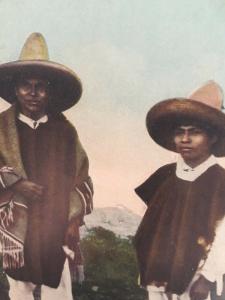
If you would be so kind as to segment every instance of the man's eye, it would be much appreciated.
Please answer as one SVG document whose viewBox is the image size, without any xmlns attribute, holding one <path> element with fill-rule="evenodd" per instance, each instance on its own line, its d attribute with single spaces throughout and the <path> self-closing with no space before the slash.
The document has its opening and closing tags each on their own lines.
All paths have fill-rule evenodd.
<svg viewBox="0 0 225 300">
<path fill-rule="evenodd" d="M 36 87 L 37 90 L 40 91 L 44 90 L 44 86 L 42 84 L 38 84 Z"/>
<path fill-rule="evenodd" d="M 190 132 L 193 134 L 202 134 L 202 131 L 199 129 L 195 129 Z"/>
<path fill-rule="evenodd" d="M 41 84 L 38 84 L 36 88 L 37 88 L 37 90 L 42 92 L 46 90 L 47 88 L 48 87 L 44 84 L 40 83 Z"/>
<path fill-rule="evenodd" d="M 30 89 L 30 85 L 25 83 L 21 85 L 22 89 L 25 90 L 29 90 Z"/>
<path fill-rule="evenodd" d="M 182 135 L 183 133 L 184 132 L 180 130 L 176 130 L 175 133 L 175 135 Z"/>
</svg>

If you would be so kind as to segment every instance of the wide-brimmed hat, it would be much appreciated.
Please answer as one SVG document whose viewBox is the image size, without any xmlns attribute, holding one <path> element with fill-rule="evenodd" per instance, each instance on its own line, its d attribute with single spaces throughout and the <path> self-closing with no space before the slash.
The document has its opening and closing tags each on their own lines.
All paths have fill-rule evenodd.
<svg viewBox="0 0 225 300">
<path fill-rule="evenodd" d="M 213 154 L 217 156 L 225 156 L 225 115 L 222 111 L 223 94 L 219 85 L 213 81 L 209 81 L 193 93 L 187 98 L 178 98 L 168 99 L 160 102 L 151 108 L 147 115 L 146 122 L 147 130 L 154 141 L 161 146 L 169 150 L 177 152 L 176 150 L 173 138 L 174 129 L 178 126 L 184 124 L 190 125 L 191 124 L 196 124 L 201 125 L 205 128 L 216 133 L 218 139 L 212 150 Z"/>
<path fill-rule="evenodd" d="M 16 101 L 15 88 L 15 80 L 21 77 L 32 76 L 37 76 L 48 80 L 51 86 L 52 95 L 50 105 L 50 109 L 57 112 L 66 110 L 76 104 L 80 98 L 82 93 L 82 85 L 80 80 L 76 74 L 70 69 L 63 65 L 49 60 L 48 50 L 46 42 L 41 33 L 32 33 L 25 42 L 20 55 L 19 60 L 6 63 L 0 65 L 0 96 L 9 103 L 13 103 Z"/>
</svg>

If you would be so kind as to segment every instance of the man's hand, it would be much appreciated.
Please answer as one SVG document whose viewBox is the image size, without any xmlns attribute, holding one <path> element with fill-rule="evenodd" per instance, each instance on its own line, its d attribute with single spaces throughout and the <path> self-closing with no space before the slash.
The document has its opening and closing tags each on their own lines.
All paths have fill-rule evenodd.
<svg viewBox="0 0 225 300">
<path fill-rule="evenodd" d="M 79 242 L 79 222 L 78 220 L 74 220 L 74 221 L 70 223 L 66 231 L 65 240 L 65 244 L 71 249 L 73 249 L 76 242 Z"/>
<path fill-rule="evenodd" d="M 32 200 L 38 200 L 38 201 L 42 199 L 44 192 L 44 187 L 28 180 L 20 180 L 20 181 L 16 183 L 12 186 L 12 190 L 22 195 L 26 198 Z"/>
<path fill-rule="evenodd" d="M 212 282 L 208 281 L 204 276 L 200 275 L 200 276 L 193 284 L 190 290 L 190 296 L 191 300 L 203 300 L 207 298 L 211 287 L 212 286 Z"/>
</svg>

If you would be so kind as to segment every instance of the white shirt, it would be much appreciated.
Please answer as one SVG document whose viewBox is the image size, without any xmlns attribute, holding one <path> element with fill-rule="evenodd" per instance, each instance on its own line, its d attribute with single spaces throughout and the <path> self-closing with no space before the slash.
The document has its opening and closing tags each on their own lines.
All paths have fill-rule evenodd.
<svg viewBox="0 0 225 300">
<path fill-rule="evenodd" d="M 216 282 L 217 286 L 217 295 L 221 295 L 223 288 L 223 276 L 225 273 L 225 216 L 218 224 L 216 230 L 216 234 L 212 245 L 209 252 L 207 259 L 204 264 L 200 271 L 201 274 L 207 279 L 212 282 Z"/>
<path fill-rule="evenodd" d="M 195 180 L 202 174 L 210 167 L 218 163 L 214 155 L 211 155 L 209 158 L 199 165 L 194 168 L 191 167 L 187 165 L 184 161 L 180 155 L 177 162 L 176 171 L 176 175 L 177 177 L 187 181 L 191 181 L 191 182 Z"/>
<path fill-rule="evenodd" d="M 48 121 L 48 117 L 49 116 L 45 115 L 39 119 L 38 120 L 34 120 L 28 117 L 21 113 L 19 113 L 18 118 L 20 120 L 24 123 L 25 123 L 30 127 L 33 129 L 37 129 L 41 123 L 46 123 Z"/>
</svg>

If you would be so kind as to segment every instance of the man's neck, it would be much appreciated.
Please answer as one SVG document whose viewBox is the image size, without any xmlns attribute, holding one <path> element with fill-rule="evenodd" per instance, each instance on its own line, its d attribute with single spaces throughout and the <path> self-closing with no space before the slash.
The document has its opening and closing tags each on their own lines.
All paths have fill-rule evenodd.
<svg viewBox="0 0 225 300">
<path fill-rule="evenodd" d="M 42 112 L 43 113 L 37 113 L 39 114 L 33 113 L 34 114 L 30 113 L 29 113 L 21 111 L 20 113 L 29 118 L 35 121 L 37 121 L 43 117 L 46 116 L 46 113 Z"/>
<path fill-rule="evenodd" d="M 194 168 L 198 167 L 200 165 L 204 162 L 209 158 L 211 154 L 208 154 L 206 155 L 200 159 L 199 159 L 195 161 L 196 160 L 190 160 L 192 161 L 186 160 L 184 158 L 184 161 L 189 167 Z"/>
<path fill-rule="evenodd" d="M 202 174 L 207 171 L 210 167 L 218 163 L 214 155 L 210 155 L 209 157 L 200 164 L 199 163 L 196 167 L 192 167 L 186 164 L 186 163 L 181 156 L 179 157 L 178 157 L 176 169 L 176 175 L 177 177 L 187 181 L 193 181 L 197 178 Z"/>
<path fill-rule="evenodd" d="M 49 116 L 45 115 L 39 119 L 38 120 L 34 120 L 29 117 L 28 117 L 21 113 L 19 113 L 18 118 L 21 121 L 26 124 L 33 129 L 37 129 L 41 123 L 45 123 L 48 122 L 48 117 Z"/>
</svg>

